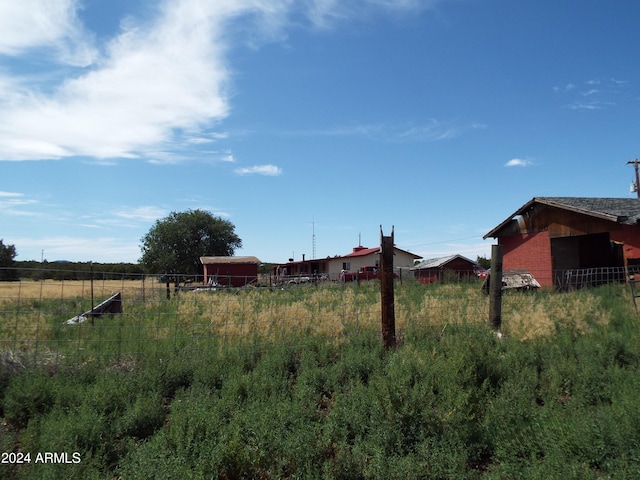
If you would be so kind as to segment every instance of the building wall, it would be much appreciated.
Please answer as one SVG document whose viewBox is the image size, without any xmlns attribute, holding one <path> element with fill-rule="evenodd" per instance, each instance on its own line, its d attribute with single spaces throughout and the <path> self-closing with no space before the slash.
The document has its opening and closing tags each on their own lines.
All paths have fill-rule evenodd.
<svg viewBox="0 0 640 480">
<path fill-rule="evenodd" d="M 343 262 L 347 262 L 351 265 L 349 271 L 356 272 L 359 268 L 367 266 L 380 266 L 381 258 L 380 253 L 373 253 L 368 255 L 348 257 L 339 257 L 328 260 L 328 272 L 331 279 L 336 279 L 338 278 L 343 267 Z M 414 258 L 412 255 L 396 250 L 394 256 L 394 268 L 401 267 L 414 267 Z"/>
<path fill-rule="evenodd" d="M 499 244 L 503 246 L 503 270 L 518 270 L 523 269 L 529 271 L 542 287 L 553 287 L 553 271 L 550 239 L 547 231 L 540 232 L 520 234 L 509 236 L 499 238 Z"/>
<path fill-rule="evenodd" d="M 624 243 L 623 251 L 625 259 L 628 260 L 640 259 L 640 227 L 636 226 L 623 225 L 622 229 L 611 232 L 610 237 L 612 241 Z"/>
<path fill-rule="evenodd" d="M 250 264 L 239 263 L 227 264 L 222 263 L 218 264 L 204 264 L 204 282 L 206 285 L 211 277 L 217 278 L 217 283 L 224 286 L 240 287 L 257 281 L 257 264 L 252 263 Z"/>
<path fill-rule="evenodd" d="M 470 263 L 466 260 L 461 258 L 455 258 L 442 267 L 434 267 L 415 270 L 415 276 L 421 283 L 426 284 L 449 278 L 446 273 L 451 271 L 451 275 L 457 275 L 458 279 L 463 280 L 467 280 L 471 277 L 474 277 L 474 264 Z"/>
<path fill-rule="evenodd" d="M 350 268 L 348 270 L 355 273 L 359 268 L 367 266 L 380 266 L 381 257 L 379 253 L 375 253 L 363 256 L 343 257 L 331 260 L 329 268 L 331 278 L 338 277 L 342 269 L 345 262 L 350 264 Z"/>
</svg>

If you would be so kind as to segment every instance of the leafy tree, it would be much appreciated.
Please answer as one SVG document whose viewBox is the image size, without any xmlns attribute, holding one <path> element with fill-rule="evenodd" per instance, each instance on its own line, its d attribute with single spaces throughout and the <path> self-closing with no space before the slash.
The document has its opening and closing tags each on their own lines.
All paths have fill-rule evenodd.
<svg viewBox="0 0 640 480">
<path fill-rule="evenodd" d="M 489 259 L 484 256 L 479 256 L 478 254 L 477 258 L 477 262 L 482 268 L 489 269 L 491 264 L 491 261 L 489 257 Z"/>
<path fill-rule="evenodd" d="M 202 268 L 199 258 L 203 256 L 230 256 L 234 254 L 235 249 L 242 247 L 242 241 L 235 233 L 235 226 L 230 222 L 214 216 L 208 212 L 199 209 L 183 212 L 171 212 L 168 217 L 157 221 L 147 234 L 142 239 L 142 255 L 140 261 L 147 271 L 154 273 L 181 274 L 201 274 Z"/>
<path fill-rule="evenodd" d="M 17 253 L 14 245 L 5 245 L 2 239 L 0 239 L 0 281 L 16 281 L 19 279 L 15 261 Z"/>
</svg>

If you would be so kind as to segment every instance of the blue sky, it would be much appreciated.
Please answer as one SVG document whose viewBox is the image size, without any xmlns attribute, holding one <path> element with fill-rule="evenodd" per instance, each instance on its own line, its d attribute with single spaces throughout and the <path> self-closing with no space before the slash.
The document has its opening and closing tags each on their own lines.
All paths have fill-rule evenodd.
<svg viewBox="0 0 640 480">
<path fill-rule="evenodd" d="M 381 225 L 386 235 L 394 226 L 397 246 L 427 258 L 453 254 L 489 256 L 491 241 L 481 237 L 534 196 L 630 197 L 633 168 L 625 163 L 639 156 L 640 64 L 638 60 L 640 5 L 637 1 L 387 0 L 26 0 L 0 3 L 0 239 L 15 246 L 20 260 L 137 262 L 142 238 L 155 222 L 173 211 L 203 209 L 232 222 L 244 244 L 238 255 L 256 255 L 265 263 L 307 258 L 319 257 L 347 254 L 360 241 L 365 246 L 379 246 Z"/>
</svg>

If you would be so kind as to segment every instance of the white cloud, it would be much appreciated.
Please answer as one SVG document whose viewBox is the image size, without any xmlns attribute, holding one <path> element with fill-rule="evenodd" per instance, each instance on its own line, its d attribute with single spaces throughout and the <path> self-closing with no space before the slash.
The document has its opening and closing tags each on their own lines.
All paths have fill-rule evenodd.
<svg viewBox="0 0 640 480">
<path fill-rule="evenodd" d="M 282 168 L 272 165 L 268 164 L 267 165 L 263 165 L 248 167 L 236 168 L 235 172 L 240 175 L 248 175 L 255 174 L 269 176 L 278 176 L 282 174 Z"/>
<path fill-rule="evenodd" d="M 22 0 L 0 2 L 0 54 L 24 58 L 36 48 L 58 51 L 57 61 L 67 69 L 52 68 L 52 58 L 28 58 L 41 72 L 25 77 L 6 69 L 0 73 L 0 161 L 55 159 L 73 156 L 84 156 L 100 160 L 118 158 L 149 158 L 156 163 L 170 163 L 180 158 L 179 152 L 186 145 L 225 138 L 227 134 L 203 133 L 229 116 L 230 70 L 226 53 L 231 43 L 243 34 L 247 43 L 281 40 L 288 26 L 298 22 L 301 16 L 314 26 L 325 28 L 338 19 L 361 13 L 364 9 L 408 11 L 432 6 L 433 1 L 421 2 L 414 0 L 359 0 L 349 8 L 336 0 L 310 0 L 300 3 L 289 0 L 159 0 L 156 11 L 139 20 L 129 16 L 121 25 L 121 31 L 104 45 L 92 46 L 95 39 L 80 23 L 76 14 L 81 0 Z M 67 77 L 52 84 L 53 72 Z M 247 21 L 241 27 L 233 21 L 240 17 Z M 91 67 L 69 69 L 68 65 Z"/>
<path fill-rule="evenodd" d="M 507 167 L 524 167 L 532 165 L 532 162 L 529 160 L 518 158 L 514 158 L 510 160 L 504 165 Z"/>
<path fill-rule="evenodd" d="M 377 140 L 389 142 L 433 142 L 453 139 L 468 131 L 486 128 L 485 124 L 477 124 L 461 125 L 443 122 L 435 119 L 431 119 L 421 124 L 394 125 L 382 124 L 364 124 L 334 127 L 325 129 L 285 132 L 290 135 L 303 135 L 350 136 L 366 137 Z"/>
<path fill-rule="evenodd" d="M 17 254 L 20 259 L 40 260 L 41 256 L 50 261 L 61 260 L 107 262 L 111 262 L 115 258 L 125 262 L 135 262 L 141 255 L 138 243 L 111 237 L 90 238 L 62 236 L 53 236 L 37 238 L 11 238 L 9 244 L 19 245 Z"/>
<path fill-rule="evenodd" d="M 113 212 L 115 217 L 131 220 L 138 220 L 147 222 L 157 220 L 163 217 L 167 214 L 167 210 L 165 209 L 153 206 L 142 206 L 138 207 L 129 207 Z"/>
<path fill-rule="evenodd" d="M 591 79 L 583 82 L 583 88 L 578 88 L 575 84 L 571 83 L 564 87 L 554 87 L 555 93 L 564 93 L 568 100 L 564 107 L 572 110 L 593 111 L 606 109 L 617 106 L 619 97 L 623 92 L 629 82 L 612 79 L 608 80 Z"/>
<path fill-rule="evenodd" d="M 53 50 L 56 54 L 59 61 L 72 65 L 85 66 L 90 64 L 96 56 L 96 51 L 92 45 L 92 38 L 83 29 L 76 15 L 78 0 L 21 0 L 0 2 L 0 54 L 16 56 L 27 50 L 43 47 Z"/>
<path fill-rule="evenodd" d="M 38 201 L 25 197 L 25 195 L 21 193 L 13 192 L 0 191 L 0 212 L 3 214 L 15 216 L 36 216 L 39 214 L 24 208 L 26 207 L 38 204 Z"/>
<path fill-rule="evenodd" d="M 50 93 L 24 84 L 18 94 L 0 97 L 3 115 L 0 121 L 0 159 L 9 160 L 50 159 L 72 156 L 86 156 L 100 158 L 134 158 L 176 139 L 183 131 L 196 132 L 201 128 L 226 117 L 229 111 L 227 99 L 228 70 L 225 64 L 222 23 L 247 5 L 231 1 L 214 3 L 180 0 L 165 3 L 155 19 L 149 26 L 131 24 L 106 46 L 104 56 L 93 69 L 68 78 Z M 16 78 L 5 78 L 0 84 L 15 84 Z M 12 12 L 17 17 L 21 12 L 15 8 Z"/>
</svg>

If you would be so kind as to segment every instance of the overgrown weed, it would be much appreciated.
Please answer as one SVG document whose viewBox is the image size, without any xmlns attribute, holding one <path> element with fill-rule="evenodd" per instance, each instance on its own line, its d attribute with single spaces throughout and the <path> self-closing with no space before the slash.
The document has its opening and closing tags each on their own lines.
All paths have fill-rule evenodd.
<svg viewBox="0 0 640 480">
<path fill-rule="evenodd" d="M 56 359 L 54 367 L 33 362 L 32 352 L 15 352 L 0 363 L 0 403 L 3 428 L 1 446 L 5 451 L 81 453 L 81 464 L 13 466 L 0 472 L 3 478 L 372 478 L 638 478 L 640 471 L 640 413 L 636 404 L 640 383 L 640 348 L 634 328 L 636 315 L 621 285 L 564 294 L 521 292 L 504 295 L 503 338 L 498 338 L 486 323 L 486 296 L 463 285 L 397 288 L 397 324 L 403 335 L 398 348 L 385 351 L 379 334 L 379 298 L 374 283 L 347 288 L 313 287 L 297 290 L 195 293 L 132 306 L 124 315 L 101 319 L 99 324 L 59 328 L 57 317 L 46 347 L 65 349 L 70 356 Z"/>
</svg>

